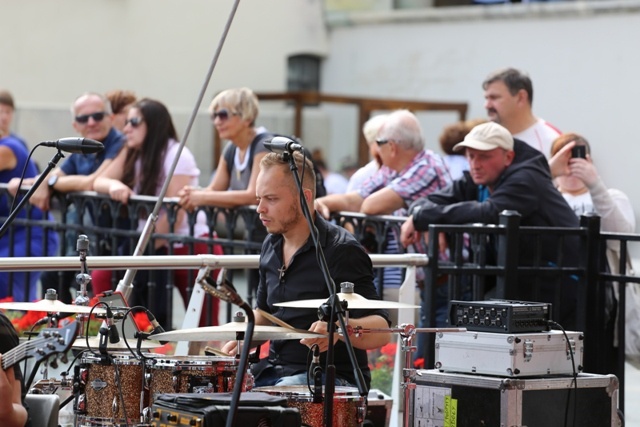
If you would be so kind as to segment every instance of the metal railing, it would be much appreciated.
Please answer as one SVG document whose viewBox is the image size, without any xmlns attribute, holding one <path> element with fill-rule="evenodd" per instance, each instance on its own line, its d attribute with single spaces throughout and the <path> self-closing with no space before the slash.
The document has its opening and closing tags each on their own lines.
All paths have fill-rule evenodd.
<svg viewBox="0 0 640 427">
<path fill-rule="evenodd" d="M 582 216 L 579 228 L 521 227 L 518 213 L 504 212 L 498 225 L 430 225 L 428 235 L 435 236 L 442 232 L 448 236 L 449 256 L 443 260 L 438 239 L 429 239 L 426 249 L 428 262 L 424 269 L 422 292 L 425 327 L 435 326 L 437 305 L 436 291 L 445 281 L 448 286 L 448 300 L 461 298 L 465 295 L 474 301 L 489 298 L 524 300 L 522 283 L 529 283 L 527 299 L 535 298 L 551 287 L 554 319 L 566 309 L 572 309 L 571 325 L 585 334 L 584 371 L 596 373 L 611 373 L 609 367 L 617 363 L 616 375 L 620 378 L 621 407 L 624 397 L 624 352 L 620 350 L 615 361 L 602 348 L 613 339 L 601 325 L 606 307 L 606 290 L 612 281 L 624 286 L 640 283 L 640 278 L 630 275 L 625 264 L 629 243 L 640 242 L 640 234 L 601 233 L 599 216 Z M 116 267 L 120 256 L 129 255 L 124 249 L 128 245 L 132 250 L 138 238 L 138 218 L 144 219 L 152 209 L 156 198 L 134 196 L 126 206 L 92 192 L 56 195 L 56 221 L 35 221 L 28 218 L 17 219 L 14 226 L 38 226 L 59 232 L 63 255 L 74 255 L 75 235 L 86 234 L 95 245 L 93 255 L 110 255 L 115 264 L 105 261 L 91 268 Z M 206 253 L 212 254 L 214 246 L 221 246 L 225 255 L 254 254 L 259 252 L 263 235 L 253 206 L 234 209 L 207 207 L 187 214 L 191 232 L 187 235 L 167 234 L 153 234 L 150 240 L 148 254 L 155 255 L 154 244 L 160 238 L 171 243 L 166 254 L 172 255 L 177 244 L 187 247 L 186 254 L 197 254 L 196 245 L 204 245 Z M 340 212 L 333 217 L 337 223 L 350 229 L 359 240 L 369 239 L 369 251 L 382 253 L 390 233 L 397 236 L 404 218 L 391 216 L 366 216 L 358 213 Z M 619 274 L 610 274 L 605 255 L 607 244 L 612 242 L 620 246 L 621 261 L 618 267 Z M 568 307 L 560 292 L 569 280 L 576 285 L 575 307 Z M 173 231 L 179 206 L 176 199 L 166 199 L 164 205 Z M 426 367 L 432 367 L 434 362 L 434 339 L 430 337 L 423 355 Z M 205 235 L 194 236 L 198 215 L 205 215 L 209 230 Z M 519 252 L 523 250 L 521 241 L 531 242 L 526 248 L 532 261 L 527 265 L 519 265 Z M 624 349 L 624 316 L 619 316 L 617 327 L 620 349 Z M 619 291 L 618 312 L 625 313 L 625 292 Z M 578 253 L 567 254 L 564 245 L 573 238 Z M 379 292 L 383 292 L 384 282 L 378 270 Z M 54 269 L 55 265 L 42 263 L 42 270 Z M 550 264 L 545 261 L 551 253 L 557 262 Z M 251 261 L 243 260 L 238 265 L 248 262 L 254 269 L 257 257 Z M 252 299 L 253 289 L 249 289 L 248 301 Z M 0 185 L 0 197 L 7 186 Z M 556 243 L 548 244 L 550 237 Z M 104 261 L 109 257 L 97 257 Z M 471 291 L 465 294 L 465 286 Z"/>
</svg>

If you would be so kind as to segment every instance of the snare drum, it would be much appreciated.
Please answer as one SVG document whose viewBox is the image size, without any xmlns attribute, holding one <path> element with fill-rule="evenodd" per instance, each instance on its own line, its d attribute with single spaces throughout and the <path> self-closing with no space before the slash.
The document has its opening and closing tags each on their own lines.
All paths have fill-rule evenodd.
<svg viewBox="0 0 640 427">
<path fill-rule="evenodd" d="M 301 385 L 299 386 L 283 386 L 261 387 L 254 388 L 253 391 L 267 393 L 271 395 L 287 397 L 288 403 L 288 407 L 298 408 L 304 426 L 315 427 L 323 427 L 324 407 L 323 403 L 313 403 L 313 398 L 307 386 Z M 355 427 L 362 426 L 366 413 L 366 403 L 364 398 L 358 394 L 357 388 L 336 386 L 333 401 L 333 427 Z"/>
<path fill-rule="evenodd" d="M 170 393 L 209 393 L 232 392 L 236 381 L 243 379 L 237 375 L 237 360 L 231 357 L 203 356 L 160 356 L 150 360 L 149 368 L 150 382 L 150 393 L 152 398 L 159 394 Z M 248 371 L 245 376 L 242 391 L 250 391 L 253 387 L 253 375 Z"/>
<path fill-rule="evenodd" d="M 142 408 L 148 404 L 143 393 L 143 365 L 141 361 L 129 353 L 111 353 L 111 363 L 93 354 L 82 358 L 79 373 L 79 392 L 75 409 L 78 415 L 78 426 L 97 426 L 134 425 L 140 422 Z"/>
</svg>

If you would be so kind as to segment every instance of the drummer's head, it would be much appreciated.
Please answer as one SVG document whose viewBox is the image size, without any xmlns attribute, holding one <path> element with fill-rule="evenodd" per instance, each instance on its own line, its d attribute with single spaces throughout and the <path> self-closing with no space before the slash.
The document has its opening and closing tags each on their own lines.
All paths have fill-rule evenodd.
<svg viewBox="0 0 640 427">
<path fill-rule="evenodd" d="M 288 235 L 297 235 L 301 232 L 308 232 L 308 227 L 302 211 L 298 189 L 289 166 L 289 162 L 276 153 L 270 153 L 263 157 L 260 163 L 260 171 L 256 181 L 257 211 L 262 222 L 268 232 L 274 234 L 282 234 L 286 239 Z M 300 175 L 304 175 L 302 183 L 305 198 L 309 211 L 313 214 L 313 209 L 315 194 L 315 176 L 312 164 L 308 159 L 304 159 L 300 153 L 296 152 L 292 155 Z"/>
<path fill-rule="evenodd" d="M 298 176 L 301 176 L 302 185 L 308 202 L 312 203 L 316 195 L 316 177 L 313 165 L 310 159 L 299 152 L 296 151 L 292 153 L 296 164 Z M 294 195 L 298 194 L 297 186 L 289 166 L 289 160 L 284 159 L 282 154 L 272 153 L 268 153 L 261 161 L 260 166 L 261 172 L 275 168 L 280 170 L 282 174 L 283 185 L 289 186 Z"/>
</svg>

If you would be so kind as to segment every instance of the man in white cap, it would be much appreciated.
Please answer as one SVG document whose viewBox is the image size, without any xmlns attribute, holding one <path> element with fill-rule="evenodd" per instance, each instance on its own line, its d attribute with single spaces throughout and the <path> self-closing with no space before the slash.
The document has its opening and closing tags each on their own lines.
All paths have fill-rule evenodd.
<svg viewBox="0 0 640 427">
<path fill-rule="evenodd" d="M 465 172 L 463 177 L 453 182 L 451 186 L 431 194 L 413 203 L 409 210 L 410 217 L 401 228 L 401 244 L 407 246 L 417 241 L 420 232 L 427 232 L 429 224 L 469 224 L 474 223 L 495 224 L 499 223 L 499 215 L 503 210 L 517 211 L 521 216 L 520 225 L 544 227 L 579 227 L 578 219 L 553 184 L 547 161 L 544 155 L 522 141 L 513 138 L 507 129 L 494 122 L 487 122 L 473 128 L 463 141 L 453 147 L 455 151 L 464 151 L 470 165 L 470 170 Z M 564 239 L 563 258 L 565 265 L 575 265 L 579 241 L 575 239 Z M 535 246 L 530 242 L 522 242 L 520 246 L 519 265 L 530 265 L 535 256 Z M 554 236 L 544 236 L 543 247 L 555 247 L 557 243 Z M 550 252 L 544 261 L 554 263 L 557 254 Z"/>
</svg>

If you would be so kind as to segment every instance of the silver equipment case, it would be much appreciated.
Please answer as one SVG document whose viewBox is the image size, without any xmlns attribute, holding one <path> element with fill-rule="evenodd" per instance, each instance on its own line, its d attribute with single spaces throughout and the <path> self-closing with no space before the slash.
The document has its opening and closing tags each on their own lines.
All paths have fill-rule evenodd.
<svg viewBox="0 0 640 427">
<path fill-rule="evenodd" d="M 554 375 L 571 375 L 575 372 L 580 372 L 582 368 L 584 342 L 582 332 L 567 332 L 569 343 L 561 331 L 552 330 L 547 332 L 510 334 L 485 332 L 441 333 L 436 334 L 435 351 L 435 368 L 444 371 L 516 377 Z"/>
</svg>

